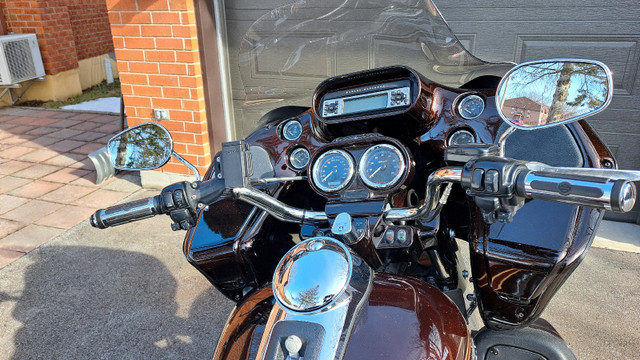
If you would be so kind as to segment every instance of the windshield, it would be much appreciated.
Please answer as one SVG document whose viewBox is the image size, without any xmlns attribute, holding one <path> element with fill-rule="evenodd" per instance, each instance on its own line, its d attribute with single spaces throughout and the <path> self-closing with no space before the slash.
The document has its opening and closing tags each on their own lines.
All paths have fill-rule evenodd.
<svg viewBox="0 0 640 360">
<path fill-rule="evenodd" d="M 293 105 L 310 106 L 313 91 L 320 82 L 332 76 L 390 65 L 406 65 L 416 70 L 431 80 L 446 86 L 459 87 L 474 78 L 484 75 L 502 76 L 513 64 L 488 63 L 475 57 L 468 52 L 453 33 L 433 3 L 429 0 L 304 0 L 272 10 L 260 18 L 249 28 L 242 41 L 239 56 L 239 65 L 244 89 L 241 121 L 257 121 L 260 115 L 278 106 Z"/>
</svg>

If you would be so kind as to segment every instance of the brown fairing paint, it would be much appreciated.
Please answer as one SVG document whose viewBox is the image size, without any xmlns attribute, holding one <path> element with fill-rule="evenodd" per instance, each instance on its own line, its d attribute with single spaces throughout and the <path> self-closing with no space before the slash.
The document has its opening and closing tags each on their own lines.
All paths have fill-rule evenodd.
<svg viewBox="0 0 640 360">
<path fill-rule="evenodd" d="M 408 360 L 429 359 L 471 359 L 471 338 L 465 320 L 450 299 L 436 288 L 412 278 L 379 273 L 375 276 L 369 300 L 363 307 L 356 320 L 356 324 L 349 340 L 344 359 L 349 360 L 365 359 L 369 360 L 398 359 Z M 259 343 L 265 330 L 265 326 L 274 302 L 271 290 L 268 286 L 259 290 L 249 296 L 235 308 L 220 338 L 214 359 L 255 359 Z"/>
<path fill-rule="evenodd" d="M 406 206 L 403 193 L 412 188 L 423 199 L 427 176 L 434 170 L 445 165 L 444 158 L 447 139 L 455 130 L 462 129 L 473 132 L 478 143 L 492 144 L 498 136 L 502 122 L 495 108 L 495 84 L 488 85 L 489 90 L 468 90 L 444 87 L 434 83 L 408 68 L 399 66 L 341 76 L 324 82 L 314 97 L 313 108 L 267 122 L 261 122 L 259 128 L 245 139 L 249 145 L 263 147 L 271 158 L 276 177 L 307 175 L 308 169 L 297 170 L 288 165 L 288 155 L 297 148 L 307 148 L 313 159 L 333 142 L 353 135 L 359 139 L 354 149 L 357 156 L 366 146 L 380 140 L 377 136 L 366 141 L 368 135 L 373 133 L 397 140 L 409 160 L 410 173 L 391 192 L 367 193 L 362 198 L 340 201 L 320 194 L 306 181 L 279 183 L 269 190 L 275 197 L 292 206 L 335 214 L 346 212 L 367 217 L 370 234 L 376 232 L 381 219 L 371 214 L 378 212 L 384 202 L 391 202 L 397 207 Z M 513 223 L 487 225 L 463 192 L 454 190 L 441 216 L 458 237 L 469 239 L 473 276 L 478 289 L 480 311 L 487 325 L 494 329 L 524 326 L 537 318 L 555 292 L 580 262 L 593 238 L 593 230 L 601 217 L 601 211 L 537 200 L 528 202 L 516 215 Z M 184 252 L 190 262 L 224 294 L 238 303 L 250 289 L 259 288 L 269 281 L 274 268 L 282 255 L 294 244 L 290 235 L 298 233 L 301 239 L 330 232 L 330 224 L 316 228 L 278 222 L 261 211 L 229 199 L 222 199 L 210 205 L 209 210 L 201 212 L 196 226 L 186 234 Z M 314 111 L 323 94 L 331 90 L 333 86 L 356 86 L 364 78 L 367 84 L 403 79 L 412 80 L 412 105 L 379 118 L 364 115 L 335 122 L 319 118 Z M 604 162 L 612 163 L 612 156 L 590 127 L 583 121 L 566 125 L 581 150 L 585 167 L 601 167 Z M 456 103 L 463 94 L 477 94 L 485 100 L 486 108 L 480 116 L 466 121 L 455 112 Z M 380 263 L 378 252 L 368 237 L 351 246 L 375 269 Z M 291 118 L 302 123 L 303 133 L 296 141 L 287 141 L 281 135 L 282 125 Z M 422 242 L 433 244 L 440 225 L 416 223 L 417 234 L 424 234 Z M 207 175 L 211 177 L 215 169 L 213 165 Z M 351 190 L 358 190 L 358 183 Z"/>
</svg>

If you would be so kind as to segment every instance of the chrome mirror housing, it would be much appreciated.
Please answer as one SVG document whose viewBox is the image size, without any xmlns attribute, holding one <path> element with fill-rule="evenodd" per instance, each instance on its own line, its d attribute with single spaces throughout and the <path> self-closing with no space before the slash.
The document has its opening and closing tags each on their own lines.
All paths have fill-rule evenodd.
<svg viewBox="0 0 640 360">
<path fill-rule="evenodd" d="M 591 60 L 565 59 L 555 59 L 526 62 L 519 65 L 510 70 L 502 79 L 497 89 L 496 104 L 497 110 L 500 115 L 507 123 L 516 128 L 528 130 L 542 128 L 561 124 L 594 115 L 607 107 L 611 100 L 613 91 L 612 73 L 606 65 L 600 62 Z"/>
</svg>

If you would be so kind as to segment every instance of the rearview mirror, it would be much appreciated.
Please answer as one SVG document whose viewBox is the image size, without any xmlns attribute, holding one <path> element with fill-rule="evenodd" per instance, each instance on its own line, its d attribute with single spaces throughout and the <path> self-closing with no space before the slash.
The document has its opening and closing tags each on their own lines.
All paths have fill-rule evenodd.
<svg viewBox="0 0 640 360">
<path fill-rule="evenodd" d="M 498 112 L 505 121 L 516 128 L 527 129 L 533 129 L 556 125 L 587 117 L 597 113 L 605 109 L 611 100 L 613 89 L 613 84 L 611 72 L 606 65 L 600 62 L 589 60 L 563 60 L 548 60 L 527 62 L 516 66 L 505 75 L 499 84 L 496 99 L 496 104 Z"/>
<path fill-rule="evenodd" d="M 167 163 L 173 152 L 173 144 L 171 136 L 167 129 L 156 123 L 145 123 L 140 125 L 130 128 L 116 135 L 110 139 L 107 146 L 110 158 L 114 168 L 125 170 L 145 170 L 154 169 L 162 166 Z"/>
</svg>

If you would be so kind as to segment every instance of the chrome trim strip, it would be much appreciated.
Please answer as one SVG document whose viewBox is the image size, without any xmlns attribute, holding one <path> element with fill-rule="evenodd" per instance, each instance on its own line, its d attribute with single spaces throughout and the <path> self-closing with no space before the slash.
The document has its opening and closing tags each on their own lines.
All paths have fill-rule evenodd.
<svg viewBox="0 0 640 360">
<path fill-rule="evenodd" d="M 524 192 L 527 197 L 541 198 L 551 200 L 578 205 L 584 205 L 608 210 L 612 210 L 611 205 L 611 198 L 614 182 L 610 181 L 598 184 L 598 183 L 583 181 L 572 179 L 556 178 L 545 176 L 540 176 L 532 172 L 525 176 Z M 532 188 L 531 183 L 537 180 L 544 182 L 557 184 L 568 183 L 572 186 L 580 186 L 592 188 L 598 187 L 602 191 L 603 195 L 598 198 L 573 194 L 563 195 L 556 192 L 542 190 Z"/>
</svg>

